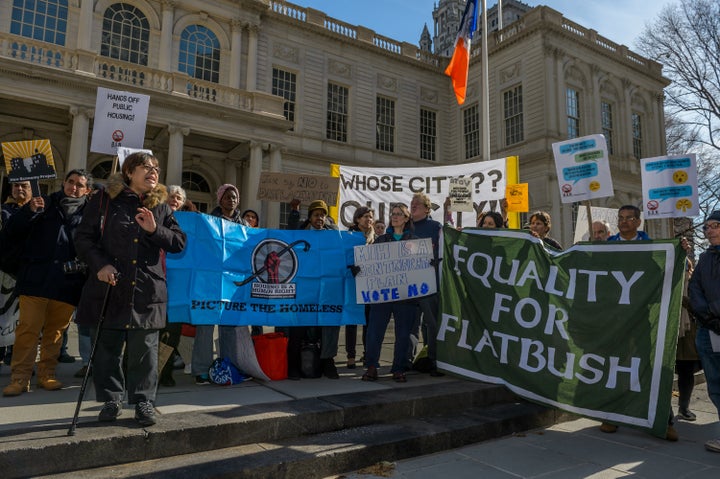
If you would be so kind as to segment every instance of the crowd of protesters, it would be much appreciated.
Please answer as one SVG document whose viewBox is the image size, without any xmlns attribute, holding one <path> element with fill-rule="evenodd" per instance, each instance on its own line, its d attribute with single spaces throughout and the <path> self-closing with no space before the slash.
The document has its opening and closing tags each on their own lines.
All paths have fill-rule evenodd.
<svg viewBox="0 0 720 479">
<path fill-rule="evenodd" d="M 167 302 L 165 254 L 183 251 L 186 239 L 172 212 L 198 210 L 181 187 L 160 185 L 158 160 L 147 152 L 129 155 L 118 172 L 92 195 L 93 178 L 82 169 L 68 172 L 59 191 L 47 196 L 32 196 L 29 182 L 12 183 L 10 199 L 3 205 L 0 237 L 4 244 L 21 245 L 12 274 L 3 275 L 3 281 L 11 281 L 16 308 L 4 308 L 19 313 L 14 345 L 0 347 L 0 360 L 11 366 L 11 381 L 3 390 L 3 396 L 18 396 L 31 388 L 31 375 L 37 374 L 37 387 L 52 391 L 63 387 L 54 374 L 62 354 L 63 337 L 73 316 L 78 326 L 79 349 L 84 368 L 75 375 L 80 378 L 91 365 L 97 400 L 104 403 L 98 420 L 113 421 L 122 413 L 124 400 L 135 406 L 135 420 L 144 427 L 155 423 L 154 401 L 158 386 L 174 387 L 172 372 L 177 360 L 158 365 L 158 345 L 160 341 L 177 351 L 182 326 L 167 320 Z M 703 229 L 710 245 L 695 266 L 689 258 L 686 274 L 689 285 L 681 319 L 677 362 L 680 396 L 677 419 L 696 420 L 689 406 L 695 373 L 703 366 L 710 396 L 720 415 L 720 354 L 711 338 L 720 332 L 720 210 L 707 217 Z M 390 320 L 394 319 L 395 341 L 390 376 L 395 382 L 406 382 L 422 339 L 428 374 L 442 377 L 438 369 L 436 340 L 439 299 L 436 295 L 365 306 L 360 325 L 345 326 L 345 368 L 354 369 L 358 363 L 366 368 L 361 380 L 374 382 L 380 378 L 380 353 Z M 356 208 L 349 230 L 363 233 L 366 244 L 429 238 L 433 246 L 433 264 L 438 270 L 441 223 L 432 218 L 433 206 L 428 196 L 418 192 L 407 205 L 393 203 L 386 224 L 369 206 Z M 337 360 L 340 326 L 275 328 L 288 336 L 288 379 L 317 376 L 305 374 L 300 353 L 305 342 L 318 343 L 321 376 L 338 380 Z M 189 367 L 198 385 L 211 382 L 207 372 L 215 356 L 237 358 L 238 335 L 263 334 L 263 326 L 219 326 L 217 352 L 214 326 L 197 326 Z M 608 222 L 593 221 L 589 235 L 591 241 L 649 240 L 640 229 L 640 209 L 627 204 L 618 210 L 618 233 L 612 236 Z M 223 184 L 217 191 L 217 206 L 210 214 L 248 228 L 260 228 L 260 215 L 253 209 L 239 209 L 240 193 L 235 185 Z M 324 201 L 315 199 L 307 208 L 307 219 L 301 220 L 299 200 L 291 201 L 288 229 L 338 230 Z M 549 235 L 552 224 L 548 212 L 534 211 L 524 228 L 551 249 L 562 250 L 561 244 Z M 477 215 L 476 228 L 508 228 L 506 202 L 502 201 L 500 211 L 487 211 Z M 97 349 L 93 364 L 89 365 L 89 344 L 97 336 Z M 720 438 L 706 443 L 706 449 L 720 453 Z M 670 416 L 667 439 L 678 440 Z M 615 433 L 617 426 L 603 422 L 601 430 Z M 99 317 L 104 319 L 101 334 L 95 335 Z M 449 199 L 445 205 L 445 224 L 453 222 L 447 210 Z"/>
</svg>

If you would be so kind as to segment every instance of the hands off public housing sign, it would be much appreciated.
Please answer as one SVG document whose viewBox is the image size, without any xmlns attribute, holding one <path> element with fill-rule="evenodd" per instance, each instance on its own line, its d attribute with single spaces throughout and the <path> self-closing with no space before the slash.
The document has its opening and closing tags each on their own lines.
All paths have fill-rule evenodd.
<svg viewBox="0 0 720 479">
<path fill-rule="evenodd" d="M 577 245 L 561 253 L 549 253 L 540 241 L 522 232 L 481 230 L 462 232 L 445 227 L 443 273 L 440 288 L 442 308 L 438 336 L 438 366 L 465 377 L 504 385 L 525 398 L 582 415 L 643 428 L 659 437 L 665 437 L 669 413 L 682 293 L 685 256 L 677 240 Z"/>
<path fill-rule="evenodd" d="M 111 90 L 99 87 L 97 93 L 93 130 L 90 151 L 103 154 L 116 155 L 118 147 L 126 147 L 138 149 L 143 148 L 150 96 L 123 91 Z"/>
</svg>

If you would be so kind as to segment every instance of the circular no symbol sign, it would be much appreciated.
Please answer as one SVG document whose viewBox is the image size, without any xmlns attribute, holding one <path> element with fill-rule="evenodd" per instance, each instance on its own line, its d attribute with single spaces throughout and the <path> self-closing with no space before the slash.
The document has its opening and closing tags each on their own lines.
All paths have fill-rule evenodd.
<svg viewBox="0 0 720 479">
<path fill-rule="evenodd" d="M 116 130 L 112 133 L 112 137 L 113 141 L 118 142 L 122 141 L 124 137 L 124 135 L 122 131 L 120 130 Z"/>
</svg>

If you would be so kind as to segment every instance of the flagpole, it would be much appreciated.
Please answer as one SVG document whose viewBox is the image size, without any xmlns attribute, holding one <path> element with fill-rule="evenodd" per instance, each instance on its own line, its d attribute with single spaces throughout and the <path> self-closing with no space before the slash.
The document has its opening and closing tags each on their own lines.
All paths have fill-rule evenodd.
<svg viewBox="0 0 720 479">
<path fill-rule="evenodd" d="M 482 43 L 481 60 L 482 82 L 481 92 L 482 100 L 482 116 L 481 120 L 482 130 L 482 139 L 483 151 L 482 160 L 486 161 L 490 160 L 490 137 L 489 130 L 490 126 L 489 109 L 489 80 L 488 57 L 488 50 L 487 39 L 488 37 L 486 0 L 482 0 Z"/>
</svg>

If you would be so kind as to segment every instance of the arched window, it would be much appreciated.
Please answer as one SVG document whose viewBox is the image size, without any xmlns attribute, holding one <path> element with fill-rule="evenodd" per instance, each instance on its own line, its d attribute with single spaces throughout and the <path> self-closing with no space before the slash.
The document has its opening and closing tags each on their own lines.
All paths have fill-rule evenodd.
<svg viewBox="0 0 720 479">
<path fill-rule="evenodd" d="M 94 179 L 99 180 L 106 180 L 109 176 L 112 170 L 112 166 L 113 162 L 112 160 L 108 160 L 100 163 L 92 169 L 91 173 Z"/>
<path fill-rule="evenodd" d="M 195 204 L 199 211 L 207 213 L 214 207 L 214 200 L 208 182 L 202 175 L 189 171 L 183 171 L 181 178 L 181 185 L 183 189 L 185 189 L 189 199 Z"/>
<path fill-rule="evenodd" d="M 11 33 L 61 46 L 65 45 L 68 11 L 68 0 L 14 0 L 11 17 Z"/>
<path fill-rule="evenodd" d="M 102 32 L 101 55 L 115 59 L 145 66 L 148 64 L 148 50 L 150 30 L 148 21 L 143 12 L 131 5 L 123 3 L 117 3 L 108 7 L 104 14 Z"/>
<path fill-rule="evenodd" d="M 185 73 L 194 78 L 217 83 L 219 83 L 220 45 L 216 35 L 212 31 L 205 27 L 200 25 L 189 25 L 181 34 L 179 59 L 178 64 L 178 70 Z"/>
</svg>

